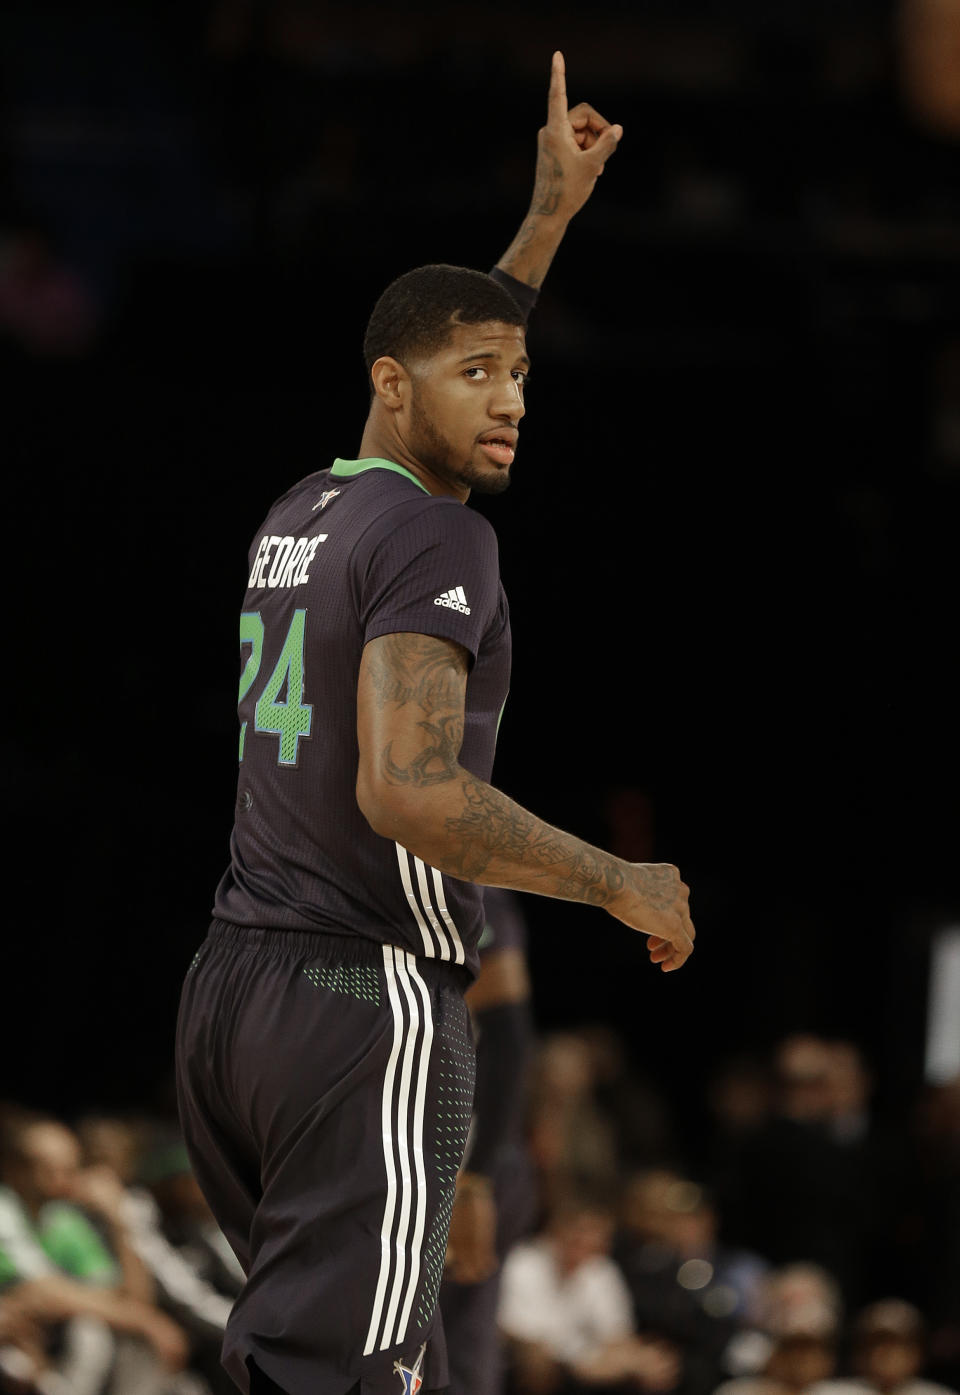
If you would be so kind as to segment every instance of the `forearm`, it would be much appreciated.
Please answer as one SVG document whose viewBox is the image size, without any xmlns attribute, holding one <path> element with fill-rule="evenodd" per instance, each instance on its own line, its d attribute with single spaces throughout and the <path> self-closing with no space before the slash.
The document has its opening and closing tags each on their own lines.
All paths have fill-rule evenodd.
<svg viewBox="0 0 960 1395">
<path fill-rule="evenodd" d="M 359 676 L 357 722 L 359 757 L 356 792 L 359 807 L 376 833 L 396 842 L 434 867 L 459 879 L 598 906 L 649 937 L 650 956 L 667 971 L 682 964 L 692 948 L 686 889 L 672 865 L 630 863 L 544 821 L 460 765 L 469 656 L 463 648 L 432 636 L 411 632 L 384 635 L 365 645 Z"/>
<path fill-rule="evenodd" d="M 378 832 L 394 840 L 431 865 L 462 880 L 606 907 L 623 891 L 627 866 L 622 860 L 538 818 L 497 789 L 454 763 L 443 780 L 420 788 L 408 786 L 408 772 L 392 764 L 385 752 L 385 781 L 394 786 L 394 797 L 383 800 L 383 811 L 374 824 Z"/>
<path fill-rule="evenodd" d="M 116 1330 L 139 1333 L 148 1326 L 152 1313 L 148 1305 L 105 1287 L 90 1286 L 60 1275 L 49 1275 L 26 1281 L 13 1291 L 24 1311 L 37 1320 L 55 1322 L 78 1316 L 98 1317 Z"/>
<path fill-rule="evenodd" d="M 555 212 L 556 194 L 551 194 L 548 188 L 541 189 L 539 181 L 529 210 L 515 237 L 497 264 L 499 268 L 518 281 L 537 289 L 541 287 L 558 248 L 566 232 L 569 220 Z"/>
<path fill-rule="evenodd" d="M 136 1251 L 124 1227 L 115 1225 L 111 1234 L 112 1247 L 121 1272 L 120 1291 L 130 1298 L 149 1304 L 155 1302 L 156 1290 L 153 1279 L 147 1267 Z"/>
</svg>

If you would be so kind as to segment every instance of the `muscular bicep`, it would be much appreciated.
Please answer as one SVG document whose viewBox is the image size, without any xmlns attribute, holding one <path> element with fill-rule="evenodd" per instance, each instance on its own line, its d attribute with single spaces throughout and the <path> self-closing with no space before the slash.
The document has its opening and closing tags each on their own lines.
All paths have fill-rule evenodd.
<svg viewBox="0 0 960 1395">
<path fill-rule="evenodd" d="M 398 633 L 377 637 L 364 647 L 359 673 L 357 706 L 359 758 L 357 792 L 360 807 L 376 829 L 381 812 L 404 795 L 455 779 L 462 741 L 469 654 L 457 643 L 417 633 Z"/>
</svg>

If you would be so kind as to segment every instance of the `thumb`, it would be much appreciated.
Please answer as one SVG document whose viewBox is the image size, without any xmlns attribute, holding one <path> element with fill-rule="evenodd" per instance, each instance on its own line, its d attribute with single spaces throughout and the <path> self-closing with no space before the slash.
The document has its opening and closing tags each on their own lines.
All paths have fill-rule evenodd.
<svg viewBox="0 0 960 1395">
<path fill-rule="evenodd" d="M 598 160 L 601 168 L 606 161 L 616 150 L 623 133 L 623 127 L 618 124 L 607 127 L 598 137 L 590 152 L 591 156 Z"/>
</svg>

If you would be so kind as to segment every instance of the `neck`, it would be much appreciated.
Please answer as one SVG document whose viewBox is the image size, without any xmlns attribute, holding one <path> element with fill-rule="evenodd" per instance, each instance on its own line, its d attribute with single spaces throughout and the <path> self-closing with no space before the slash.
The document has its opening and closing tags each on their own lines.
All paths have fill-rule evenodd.
<svg viewBox="0 0 960 1395">
<path fill-rule="evenodd" d="M 470 490 L 465 486 L 458 487 L 441 478 L 412 455 L 397 434 L 376 420 L 375 413 L 370 413 L 360 443 L 358 459 L 380 458 L 401 465 L 417 478 L 432 495 L 453 497 L 464 503 L 469 498 Z"/>
</svg>

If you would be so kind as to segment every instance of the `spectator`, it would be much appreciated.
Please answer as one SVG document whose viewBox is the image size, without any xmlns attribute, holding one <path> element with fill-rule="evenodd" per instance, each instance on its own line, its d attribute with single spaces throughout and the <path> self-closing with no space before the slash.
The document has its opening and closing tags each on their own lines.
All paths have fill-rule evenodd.
<svg viewBox="0 0 960 1395">
<path fill-rule="evenodd" d="M 764 1255 L 773 1263 L 781 1265 L 803 1260 L 823 1267 L 839 1281 L 848 1308 L 857 1306 L 869 1278 L 869 1265 L 884 1209 L 879 1204 L 878 1154 L 871 1131 L 839 1137 L 851 1119 L 838 1116 L 837 1046 L 811 1034 L 796 1034 L 781 1040 L 775 1054 L 774 1106 L 770 1117 L 742 1143 L 736 1175 L 728 1173 L 721 1203 L 730 1242 Z"/>
<path fill-rule="evenodd" d="M 514 1247 L 504 1265 L 498 1318 L 508 1349 L 508 1389 L 516 1395 L 552 1395 L 588 1389 L 618 1390 L 625 1387 L 650 1391 L 673 1391 L 680 1375 L 676 1351 L 667 1343 L 646 1339 L 636 1334 L 628 1287 L 611 1255 L 613 1216 L 594 1202 L 573 1199 L 557 1204 L 543 1233 Z"/>
<path fill-rule="evenodd" d="M 613 1129 L 615 1151 L 621 1168 L 632 1170 L 666 1163 L 677 1155 L 677 1146 L 671 1118 L 659 1093 L 629 1057 L 623 1036 L 605 1023 L 591 1023 L 580 1027 L 576 1034 L 588 1049 L 592 1069 L 594 1101 Z"/>
<path fill-rule="evenodd" d="M 541 1042 L 532 1062 L 530 1106 L 528 1120 L 530 1148 L 537 1172 L 539 1191 L 546 1213 L 570 1192 L 600 1197 L 609 1196 L 620 1180 L 615 1130 L 595 1099 L 595 1059 L 589 1044 L 574 1032 L 555 1032 Z"/>
<path fill-rule="evenodd" d="M 232 1304 L 242 1282 L 242 1273 L 196 1184 L 183 1147 L 178 1139 L 151 1147 L 149 1124 L 91 1115 L 79 1121 L 78 1130 L 87 1163 L 109 1169 L 124 1186 L 124 1213 L 134 1251 L 150 1273 L 161 1306 L 184 1327 L 191 1339 L 191 1366 L 201 1374 L 214 1395 L 232 1395 L 235 1388 L 220 1364 L 222 1338 Z"/>
<path fill-rule="evenodd" d="M 907 1133 L 900 1173 L 900 1189 L 894 1209 L 899 1221 L 896 1271 L 901 1284 L 894 1290 L 913 1301 L 929 1320 L 929 1358 L 932 1377 L 948 1386 L 960 1388 L 960 1076 L 952 1080 L 926 1084 L 917 1101 L 912 1129 Z"/>
<path fill-rule="evenodd" d="M 675 1171 L 652 1169 L 633 1174 L 626 1186 L 614 1255 L 629 1283 L 638 1330 L 671 1339 L 683 1354 L 683 1395 L 710 1392 L 724 1374 L 730 1374 L 724 1360 L 727 1347 L 755 1312 L 760 1283 L 769 1266 L 760 1256 L 718 1244 L 718 1218 L 712 1202 L 700 1185 Z"/>
<path fill-rule="evenodd" d="M 42 1332 L 50 1376 L 59 1374 L 72 1395 L 170 1395 L 189 1386 L 171 1374 L 184 1366 L 188 1350 L 183 1331 L 152 1303 L 153 1283 L 134 1250 L 121 1211 L 122 1191 L 101 1168 L 82 1169 L 78 1138 L 59 1121 L 26 1112 L 11 1111 L 4 1117 L 0 1161 L 0 1264 L 8 1321 L 25 1323 Z M 95 1215 L 113 1246 L 112 1255 L 91 1219 Z"/>
<path fill-rule="evenodd" d="M 921 1314 L 914 1306 L 899 1299 L 887 1299 L 868 1305 L 858 1316 L 853 1329 L 851 1361 L 854 1374 L 852 1378 L 824 1381 L 814 1387 L 814 1395 L 955 1395 L 949 1388 L 922 1378 L 926 1357 L 925 1323 Z"/>
<path fill-rule="evenodd" d="M 715 1395 L 795 1395 L 829 1379 L 836 1370 L 838 1336 L 841 1328 L 843 1309 L 839 1286 L 827 1272 L 816 1265 L 796 1263 L 768 1272 L 758 1287 L 754 1329 L 745 1331 L 727 1353 L 729 1364 L 741 1372 L 718 1386 Z"/>
</svg>

